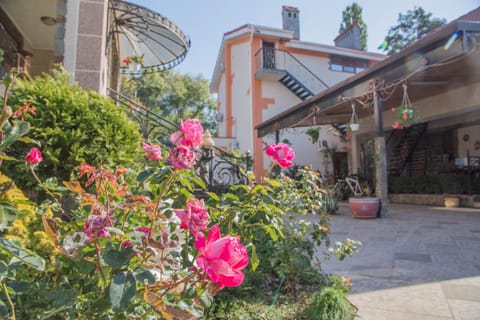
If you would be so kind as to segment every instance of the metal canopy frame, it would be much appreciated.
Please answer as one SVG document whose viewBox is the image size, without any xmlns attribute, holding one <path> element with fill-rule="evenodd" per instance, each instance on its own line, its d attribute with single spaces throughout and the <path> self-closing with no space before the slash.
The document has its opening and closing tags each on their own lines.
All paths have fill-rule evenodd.
<svg viewBox="0 0 480 320">
<path fill-rule="evenodd" d="M 143 55 L 143 62 L 142 67 L 138 70 L 131 70 L 126 66 L 120 66 L 120 73 L 134 76 L 148 73 L 157 72 L 173 68 L 184 60 L 191 44 L 189 39 L 176 24 L 162 15 L 144 7 L 124 1 L 116 0 L 109 0 L 109 7 L 110 11 L 113 15 L 109 28 L 109 43 L 114 38 L 119 48 L 119 57 L 122 59 L 128 56 L 138 56 Z"/>
</svg>

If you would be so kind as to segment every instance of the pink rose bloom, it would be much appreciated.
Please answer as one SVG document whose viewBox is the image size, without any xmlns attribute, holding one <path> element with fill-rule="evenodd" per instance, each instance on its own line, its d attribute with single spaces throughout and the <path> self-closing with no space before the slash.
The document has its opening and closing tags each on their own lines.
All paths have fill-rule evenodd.
<svg viewBox="0 0 480 320">
<path fill-rule="evenodd" d="M 195 153 L 191 148 L 183 146 L 179 146 L 170 150 L 170 154 L 167 160 L 175 169 L 187 169 L 191 167 L 195 164 Z"/>
<path fill-rule="evenodd" d="M 184 146 L 196 148 L 199 147 L 202 142 L 203 136 L 204 131 L 200 121 L 197 119 L 190 119 L 183 121 L 181 121 L 180 126 L 180 130 L 174 133 L 170 137 L 171 143 L 177 146 Z"/>
<path fill-rule="evenodd" d="M 41 152 L 39 149 L 34 147 L 33 149 L 32 147 L 25 157 L 26 162 L 31 165 L 38 165 L 43 159 Z"/>
<path fill-rule="evenodd" d="M 221 237 L 220 231 L 218 225 L 214 225 L 211 229 L 208 235 L 208 239 L 205 239 L 205 235 L 201 232 L 198 233 L 194 243 L 196 248 L 200 253 L 196 261 L 198 266 L 204 270 L 208 278 L 213 282 L 218 284 L 220 289 L 224 287 L 232 287 L 241 285 L 244 279 L 244 274 L 240 271 L 247 266 L 249 261 L 246 249 L 240 242 L 239 237 L 233 237 L 229 236 Z"/>
<path fill-rule="evenodd" d="M 83 226 L 85 235 L 89 242 L 92 242 L 96 238 L 104 237 L 108 237 L 111 235 L 106 228 L 113 226 L 113 220 L 106 215 L 102 215 L 90 214 L 85 222 Z"/>
<path fill-rule="evenodd" d="M 131 247 L 133 247 L 133 243 L 129 240 L 127 240 L 129 239 L 125 240 L 121 243 L 121 247 L 124 249 Z"/>
<path fill-rule="evenodd" d="M 147 143 L 143 142 L 142 143 L 142 148 L 143 148 L 145 152 L 145 156 L 150 160 L 157 161 L 162 160 L 161 151 L 161 150 L 160 146 L 156 145 L 151 145 Z"/>
<path fill-rule="evenodd" d="M 138 227 L 134 230 L 138 232 L 144 233 L 145 236 L 144 237 L 150 238 L 151 236 L 151 229 L 148 227 Z"/>
<path fill-rule="evenodd" d="M 292 160 L 295 158 L 295 154 L 293 150 L 287 145 L 283 143 L 278 143 L 280 144 L 272 144 L 268 146 L 265 150 L 265 153 L 269 156 L 271 160 L 277 163 L 283 168 L 287 168 L 293 165 L 293 164 Z"/>
<path fill-rule="evenodd" d="M 188 199 L 186 206 L 186 210 L 181 209 L 175 210 L 176 215 L 181 219 L 180 229 L 189 229 L 194 236 L 201 230 L 205 230 L 207 227 L 209 216 L 203 200 L 193 199 Z"/>
</svg>

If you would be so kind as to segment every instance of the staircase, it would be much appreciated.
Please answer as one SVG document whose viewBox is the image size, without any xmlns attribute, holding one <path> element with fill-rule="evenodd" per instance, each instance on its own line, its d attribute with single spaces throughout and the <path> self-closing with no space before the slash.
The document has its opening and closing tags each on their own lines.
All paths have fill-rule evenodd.
<svg viewBox="0 0 480 320">
<path fill-rule="evenodd" d="M 426 165 L 426 151 L 421 149 L 417 149 L 420 141 L 427 129 L 427 123 L 422 123 L 400 130 L 393 130 L 386 141 L 387 149 L 388 173 L 392 175 L 421 175 L 425 173 Z"/>
<path fill-rule="evenodd" d="M 313 72 L 294 56 L 285 51 L 269 47 L 263 47 L 256 53 L 257 69 L 256 76 L 257 78 L 277 80 L 281 83 L 300 99 L 303 101 L 328 88 L 328 85 L 317 76 Z"/>
<path fill-rule="evenodd" d="M 287 74 L 282 78 L 279 81 L 301 100 L 303 101 L 313 96 L 315 94 L 307 88 L 299 81 L 289 73 L 287 71 Z"/>
</svg>

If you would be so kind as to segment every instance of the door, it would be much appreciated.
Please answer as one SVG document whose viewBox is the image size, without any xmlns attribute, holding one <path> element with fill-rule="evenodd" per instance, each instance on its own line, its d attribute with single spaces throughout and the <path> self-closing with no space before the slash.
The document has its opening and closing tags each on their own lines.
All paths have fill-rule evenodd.
<svg viewBox="0 0 480 320">
<path fill-rule="evenodd" d="M 263 68 L 268 69 L 276 69 L 275 66 L 275 44 L 271 42 L 262 41 L 263 57 Z"/>
</svg>

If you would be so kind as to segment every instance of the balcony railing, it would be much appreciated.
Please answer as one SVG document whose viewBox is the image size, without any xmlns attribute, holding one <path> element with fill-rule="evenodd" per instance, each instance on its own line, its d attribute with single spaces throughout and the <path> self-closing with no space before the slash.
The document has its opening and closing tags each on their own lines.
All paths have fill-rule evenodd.
<svg viewBox="0 0 480 320">
<path fill-rule="evenodd" d="M 263 47 L 255 54 L 256 62 L 256 71 L 262 70 L 266 71 L 270 70 L 275 71 L 286 71 L 300 82 L 313 93 L 316 94 L 328 88 L 328 85 L 317 76 L 313 72 L 294 56 L 286 51 L 273 48 Z"/>
</svg>

